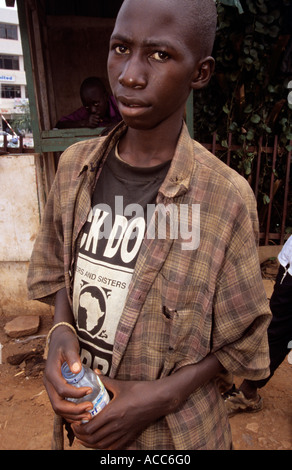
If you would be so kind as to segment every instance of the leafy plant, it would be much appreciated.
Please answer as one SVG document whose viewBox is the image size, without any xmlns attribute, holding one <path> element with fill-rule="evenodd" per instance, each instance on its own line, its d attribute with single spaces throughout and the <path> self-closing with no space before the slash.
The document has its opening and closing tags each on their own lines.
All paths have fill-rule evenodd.
<svg viewBox="0 0 292 470">
<path fill-rule="evenodd" d="M 274 172 L 274 196 L 279 196 L 280 206 L 286 169 L 287 153 L 292 150 L 291 144 L 292 136 L 292 124 L 291 120 L 292 108 L 288 98 L 292 75 L 291 57 L 292 6 L 289 0 L 223 0 L 217 2 L 218 18 L 218 27 L 214 51 L 216 62 L 216 71 L 207 89 L 194 94 L 194 131 L 196 139 L 205 143 L 210 141 L 213 133 L 217 132 L 217 143 L 222 145 L 218 157 L 225 160 L 229 146 L 229 134 L 232 133 L 232 148 L 230 165 L 247 178 L 252 186 L 254 184 L 259 145 L 261 141 L 263 149 L 274 146 L 274 136 L 278 135 L 276 168 Z M 266 211 L 265 206 L 270 203 L 269 190 L 272 168 L 272 153 L 263 151 L 261 167 L 258 204 L 263 223 Z M 275 231 L 281 222 L 281 207 L 276 208 L 276 215 L 273 221 Z M 290 50 L 290 63 L 286 60 Z M 292 209 L 291 193 L 289 203 Z M 288 226 L 292 224 L 292 220 L 288 220 Z M 275 197 L 274 204 L 278 203 Z"/>
<path fill-rule="evenodd" d="M 26 104 L 22 104 L 19 108 L 20 112 L 12 116 L 11 123 L 12 128 L 17 132 L 23 131 L 28 132 L 32 132 L 31 118 L 30 113 L 29 105 L 27 102 Z"/>
</svg>

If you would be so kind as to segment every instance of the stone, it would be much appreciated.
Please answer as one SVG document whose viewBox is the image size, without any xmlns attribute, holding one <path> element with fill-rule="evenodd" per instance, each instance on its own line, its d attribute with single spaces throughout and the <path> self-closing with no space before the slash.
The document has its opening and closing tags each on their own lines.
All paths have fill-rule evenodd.
<svg viewBox="0 0 292 470">
<path fill-rule="evenodd" d="M 254 422 L 253 423 L 249 423 L 246 425 L 246 429 L 255 433 L 257 433 L 259 428 L 259 427 L 258 423 Z"/>
<path fill-rule="evenodd" d="M 38 331 L 40 323 L 40 317 L 33 315 L 26 315 L 22 316 L 16 317 L 5 325 L 4 330 L 7 335 L 13 338 L 19 338 L 19 337 L 32 335 Z"/>
</svg>

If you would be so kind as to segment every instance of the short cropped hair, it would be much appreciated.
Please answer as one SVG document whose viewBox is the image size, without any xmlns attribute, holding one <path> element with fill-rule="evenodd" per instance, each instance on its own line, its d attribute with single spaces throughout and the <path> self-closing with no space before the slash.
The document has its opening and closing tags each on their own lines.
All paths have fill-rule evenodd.
<svg viewBox="0 0 292 470">
<path fill-rule="evenodd" d="M 84 90 L 89 89 L 95 88 L 99 88 L 102 91 L 106 92 L 106 90 L 105 86 L 103 82 L 99 77 L 96 77 L 92 76 L 94 77 L 89 77 L 85 79 L 82 83 L 80 87 L 80 94 L 82 98 L 84 91 Z"/>
<path fill-rule="evenodd" d="M 198 51 L 198 42 L 200 47 L 200 51 L 202 58 L 211 55 L 213 50 L 216 32 L 217 20 L 217 10 L 215 0 L 167 0 L 167 2 L 171 2 L 177 5 L 179 4 L 178 14 L 188 30 L 190 34 L 191 44 L 193 48 L 196 47 L 194 50 Z"/>
</svg>

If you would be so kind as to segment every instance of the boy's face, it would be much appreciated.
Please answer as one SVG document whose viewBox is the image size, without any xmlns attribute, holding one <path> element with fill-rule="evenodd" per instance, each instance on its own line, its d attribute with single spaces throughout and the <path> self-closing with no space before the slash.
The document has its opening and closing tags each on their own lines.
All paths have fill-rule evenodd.
<svg viewBox="0 0 292 470">
<path fill-rule="evenodd" d="M 107 109 L 107 97 L 104 91 L 97 87 L 89 87 L 85 89 L 82 94 L 81 98 L 83 105 L 87 110 L 89 114 L 96 114 L 100 118 L 104 117 L 106 113 Z"/>
<path fill-rule="evenodd" d="M 139 129 L 150 129 L 168 120 L 182 118 L 186 101 L 192 88 L 196 88 L 196 78 L 200 72 L 199 58 L 201 59 L 199 52 L 193 50 L 185 27 L 180 18 L 178 6 L 164 0 L 127 0 L 119 13 L 110 43 L 110 50 L 108 60 L 108 71 L 110 84 L 121 114 L 128 126 Z"/>
</svg>

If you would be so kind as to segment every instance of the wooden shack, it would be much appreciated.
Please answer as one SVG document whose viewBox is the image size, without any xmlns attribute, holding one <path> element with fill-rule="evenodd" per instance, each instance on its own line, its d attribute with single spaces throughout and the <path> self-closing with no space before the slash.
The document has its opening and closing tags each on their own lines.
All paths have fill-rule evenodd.
<svg viewBox="0 0 292 470">
<path fill-rule="evenodd" d="M 32 121 L 35 151 L 41 155 L 40 163 L 44 176 L 44 189 L 46 195 L 52 183 L 56 169 L 56 152 L 61 152 L 74 142 L 99 135 L 102 129 L 72 129 L 61 130 L 53 128 L 60 117 L 71 112 L 81 106 L 79 91 L 81 82 L 88 76 L 100 76 L 108 88 L 107 69 L 107 60 L 109 40 L 113 29 L 116 16 L 123 0 L 17 0 L 19 18 L 28 91 Z M 192 103 L 190 99 L 187 115 L 190 130 L 192 131 Z M 15 0 L 6 0 L 6 4 L 14 5 Z"/>
<path fill-rule="evenodd" d="M 71 129 L 61 130 L 53 128 L 60 117 L 73 111 L 81 106 L 79 90 L 81 82 L 88 76 L 100 76 L 108 87 L 106 66 L 109 40 L 117 12 L 121 5 L 122 0 L 61 0 L 18 0 L 17 4 L 22 42 L 28 92 L 31 114 L 35 150 L 40 156 L 39 164 L 44 178 L 44 191 L 46 196 L 52 183 L 56 169 L 56 152 L 60 152 L 76 141 L 100 135 L 101 129 Z M 7 5 L 15 2 L 8 0 Z"/>
</svg>

